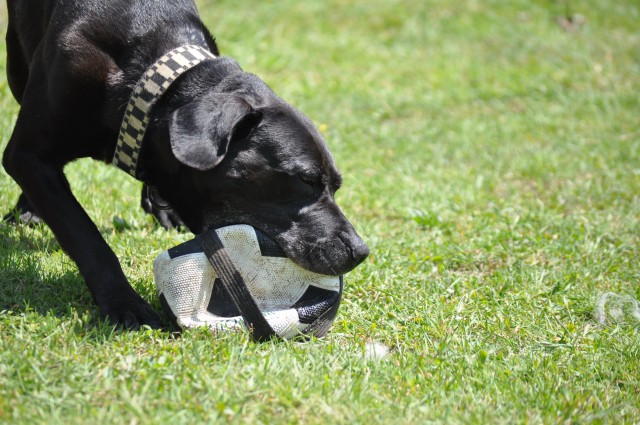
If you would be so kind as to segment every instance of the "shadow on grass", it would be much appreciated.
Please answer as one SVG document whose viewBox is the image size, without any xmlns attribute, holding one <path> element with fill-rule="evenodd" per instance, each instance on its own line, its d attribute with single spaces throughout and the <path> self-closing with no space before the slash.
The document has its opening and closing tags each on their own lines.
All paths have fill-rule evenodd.
<svg viewBox="0 0 640 425">
<path fill-rule="evenodd" d="M 30 252 L 34 251 L 51 253 L 60 249 L 58 242 L 47 227 L 43 224 L 27 225 L 17 225 L 4 222 L 0 222 L 0 257 L 3 257 L 7 251 L 12 252 Z"/>
<path fill-rule="evenodd" d="M 36 313 L 44 318 L 52 316 L 67 322 L 82 315 L 82 333 L 89 332 L 100 340 L 114 333 L 114 326 L 100 319 L 98 309 L 88 291 L 84 281 L 75 267 L 69 271 L 49 270 L 46 264 L 46 256 L 60 249 L 55 239 L 45 230 L 36 228 L 26 229 L 21 226 L 4 227 L 0 224 L 0 311 L 21 314 Z M 154 296 L 150 301 L 153 307 L 163 318 L 163 330 L 170 332 L 174 330 L 170 322 L 162 310 L 159 300 Z"/>
<path fill-rule="evenodd" d="M 73 328 L 86 335 L 90 335 L 97 340 L 108 339 L 116 333 L 132 331 L 114 325 L 101 319 L 97 308 L 86 288 L 83 279 L 75 272 L 67 272 L 60 274 L 43 275 L 36 263 L 22 262 L 13 266 L 0 268 L 0 312 L 7 314 L 38 314 L 46 321 L 46 317 L 53 317 L 66 322 L 70 321 L 77 322 L 77 317 L 82 317 L 81 326 L 76 323 Z M 166 333 L 166 338 L 174 338 L 176 330 L 161 308 L 159 300 L 153 299 L 151 303 L 153 308 L 160 314 L 163 321 L 161 330 Z M 5 259 L 0 256 L 0 261 L 6 264 Z"/>
<path fill-rule="evenodd" d="M 36 261 L 30 261 L 28 256 L 17 254 L 6 256 L 1 252 L 0 259 L 2 266 L 0 273 L 0 310 L 6 310 L 19 311 L 29 309 L 45 315 L 50 311 L 57 316 L 65 315 L 70 309 L 85 310 L 94 304 L 84 286 L 84 282 L 76 273 L 66 272 L 61 274 L 47 273 L 43 272 Z"/>
</svg>

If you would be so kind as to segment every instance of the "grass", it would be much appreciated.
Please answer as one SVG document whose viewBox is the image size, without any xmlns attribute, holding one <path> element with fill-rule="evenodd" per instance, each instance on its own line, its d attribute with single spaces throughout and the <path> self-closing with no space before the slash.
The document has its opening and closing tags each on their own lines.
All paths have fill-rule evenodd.
<svg viewBox="0 0 640 425">
<path fill-rule="evenodd" d="M 98 323 L 96 310 L 75 268 L 46 227 L 0 227 L 0 422 L 16 424 L 53 423 L 323 423 L 640 423 L 640 327 L 629 308 L 601 323 L 594 316 L 598 298 L 609 291 L 632 300 L 640 298 L 640 32 L 640 7 L 635 1 L 603 2 L 592 0 L 487 2 L 407 1 L 394 0 L 305 2 L 199 2 L 201 14 L 218 39 L 221 50 L 264 79 L 275 91 L 307 113 L 324 132 L 345 179 L 337 200 L 371 246 L 371 258 L 347 276 L 344 303 L 328 338 L 308 343 L 277 342 L 255 345 L 244 335 L 213 336 L 197 329 L 176 340 L 159 331 L 120 332 Z M 82 160 L 67 167 L 73 189 L 118 255 L 135 288 L 158 309 L 150 262 L 162 250 L 190 237 L 160 230 L 138 207 L 139 184 L 112 168 Z M 5 146 L 18 110 L 0 70 L 0 129 Z M 16 200 L 20 189 L 0 171 L 0 205 L 6 211 Z M 392 349 L 381 361 L 363 355 L 372 341 Z M 113 224 L 119 217 L 131 225 L 127 230 Z"/>
</svg>

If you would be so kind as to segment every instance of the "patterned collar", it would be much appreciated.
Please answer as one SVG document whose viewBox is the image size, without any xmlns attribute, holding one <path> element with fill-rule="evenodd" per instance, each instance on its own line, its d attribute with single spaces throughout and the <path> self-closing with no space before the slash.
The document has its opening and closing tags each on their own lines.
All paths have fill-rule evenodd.
<svg viewBox="0 0 640 425">
<path fill-rule="evenodd" d="M 138 159 L 145 133 L 149 123 L 149 113 L 152 107 L 180 75 L 203 61 L 217 57 L 203 47 L 192 45 L 187 45 L 176 48 L 164 55 L 149 68 L 136 84 L 133 90 L 124 115 L 112 163 L 135 178 L 140 180 L 140 171 L 138 167 Z"/>
</svg>

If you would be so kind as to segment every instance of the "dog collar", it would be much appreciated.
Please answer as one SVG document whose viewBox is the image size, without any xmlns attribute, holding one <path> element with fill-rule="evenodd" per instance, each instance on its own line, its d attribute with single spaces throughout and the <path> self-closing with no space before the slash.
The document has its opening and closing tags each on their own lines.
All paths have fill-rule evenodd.
<svg viewBox="0 0 640 425">
<path fill-rule="evenodd" d="M 125 111 L 123 120 L 120 130 L 112 163 L 135 178 L 140 180 L 140 170 L 138 170 L 138 159 L 145 133 L 149 123 L 149 113 L 152 107 L 178 77 L 185 72 L 203 61 L 217 57 L 202 47 L 194 45 L 187 45 L 176 48 L 164 55 L 149 68 L 135 85 Z"/>
</svg>

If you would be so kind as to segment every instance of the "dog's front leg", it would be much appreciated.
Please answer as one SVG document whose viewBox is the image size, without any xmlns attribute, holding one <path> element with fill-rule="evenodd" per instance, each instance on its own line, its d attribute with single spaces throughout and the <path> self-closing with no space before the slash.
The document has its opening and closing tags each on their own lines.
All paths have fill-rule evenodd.
<svg viewBox="0 0 640 425">
<path fill-rule="evenodd" d="M 52 144 L 41 129 L 37 126 L 26 124 L 33 121 L 34 116 L 25 114 L 22 109 L 13 134 L 3 157 L 3 164 L 8 173 L 15 179 L 38 214 L 52 230 L 61 246 L 76 263 L 100 311 L 101 316 L 129 328 L 136 328 L 144 324 L 154 327 L 159 327 L 159 317 L 148 304 L 130 286 L 115 255 L 103 239 L 97 228 L 72 193 L 63 171 L 64 163 L 52 152 L 46 152 L 44 147 Z"/>
</svg>

